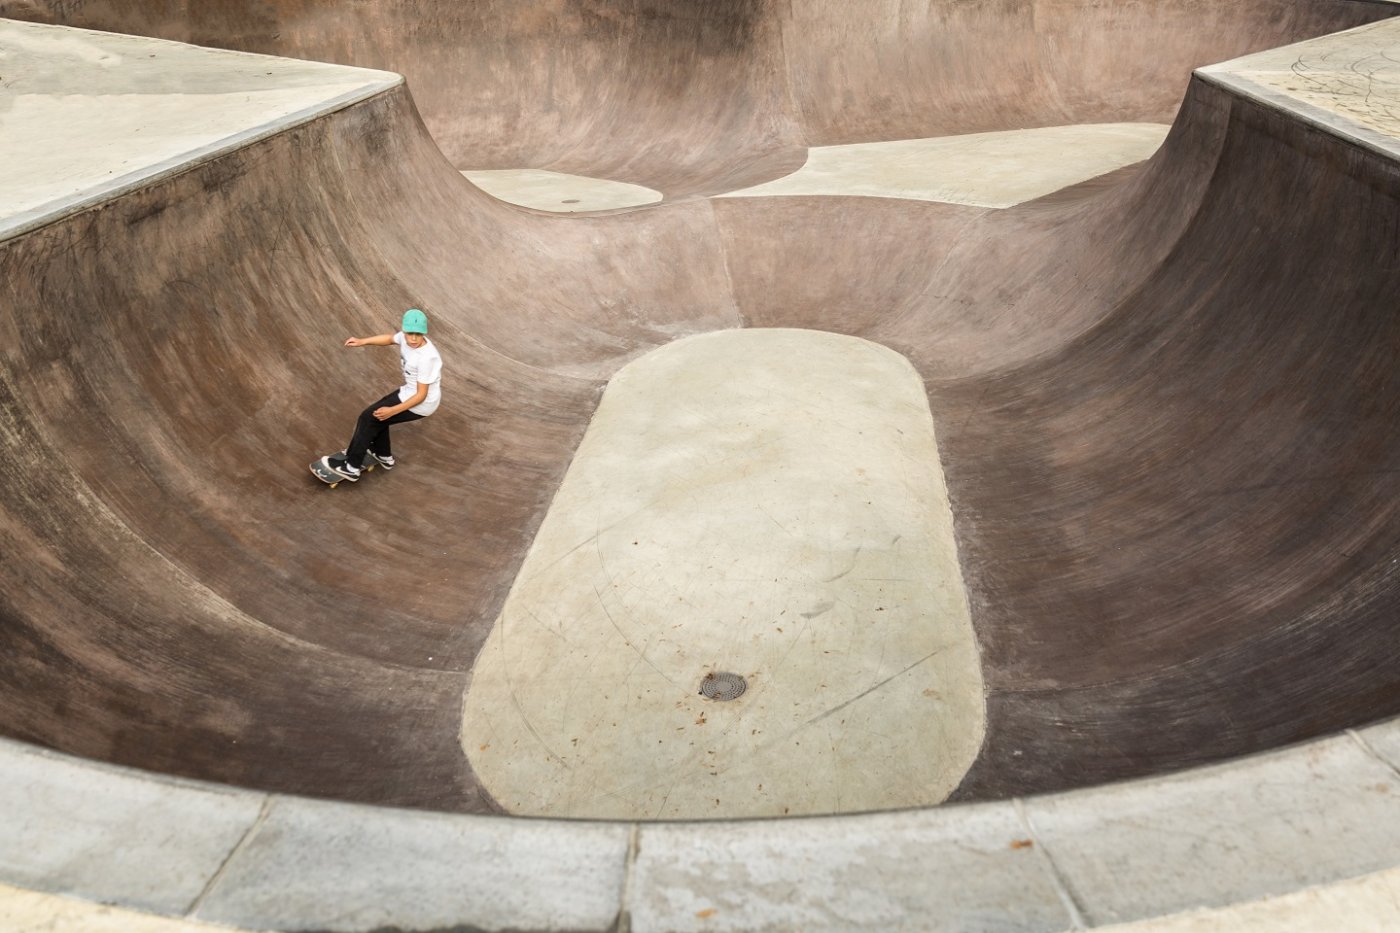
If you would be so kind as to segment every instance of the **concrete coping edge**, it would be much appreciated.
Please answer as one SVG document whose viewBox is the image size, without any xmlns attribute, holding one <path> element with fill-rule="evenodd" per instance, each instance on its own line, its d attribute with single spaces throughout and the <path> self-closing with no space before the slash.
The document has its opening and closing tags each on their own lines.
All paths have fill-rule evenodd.
<svg viewBox="0 0 1400 933">
<path fill-rule="evenodd" d="M 1286 113 L 1323 132 L 1391 159 L 1400 159 L 1400 140 L 1369 128 L 1335 112 L 1313 105 L 1257 83 L 1244 76 L 1224 71 L 1198 69 L 1195 73 L 1205 81 L 1272 109 Z"/>
<path fill-rule="evenodd" d="M 1384 841 L 1400 812 L 1400 723 L 1400 717 L 1373 726 L 1188 771 L 1047 795 L 906 811 L 769 820 L 644 823 L 549 820 L 439 813 L 269 794 L 92 761 L 0 738 L 0 811 L 19 817 L 0 821 L 0 882 L 153 912 L 254 928 L 359 930 L 440 928 L 584 930 L 697 929 L 717 911 L 743 928 L 938 925 L 938 919 L 980 917 L 1026 930 L 1079 928 L 1232 904 L 1351 878 L 1400 865 L 1400 841 Z M 977 853 L 978 883 L 968 885 L 967 853 Z"/>
<path fill-rule="evenodd" d="M 1323 132 L 1391 159 L 1400 159 L 1400 139 L 1369 127 L 1339 112 L 1315 105 L 1281 90 L 1258 83 L 1241 72 L 1247 70 L 1252 60 L 1278 52 L 1278 49 L 1268 49 L 1225 62 L 1199 67 L 1193 73 L 1200 79 L 1271 109 L 1285 113 Z M 1400 34 L 1400 17 L 1372 23 L 1287 46 L 1301 50 L 1341 36 L 1381 29 Z M 1389 6 L 1400 6 L 1400 0 L 1370 0 Z"/>
<path fill-rule="evenodd" d="M 96 183 L 79 192 L 0 218 L 0 242 L 28 233 L 141 188 L 149 186 L 213 160 L 221 156 L 349 107 L 404 84 L 403 75 L 369 69 L 347 67 L 343 70 L 379 76 L 360 86 L 159 161 L 145 165 L 119 176 Z M 272 58 L 251 53 L 236 53 L 242 56 Z"/>
</svg>

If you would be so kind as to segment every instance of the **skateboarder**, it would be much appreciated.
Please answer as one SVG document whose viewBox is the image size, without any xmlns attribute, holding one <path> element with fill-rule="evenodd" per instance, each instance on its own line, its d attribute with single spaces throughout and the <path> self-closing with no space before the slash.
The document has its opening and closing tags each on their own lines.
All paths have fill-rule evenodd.
<svg viewBox="0 0 1400 933">
<path fill-rule="evenodd" d="M 343 452 L 320 458 L 319 465 L 345 480 L 357 481 L 365 465 L 376 464 L 387 470 L 395 466 L 390 445 L 389 426 L 421 419 L 431 414 L 439 407 L 442 360 L 436 348 L 427 338 L 427 318 L 423 311 L 412 307 L 403 314 L 401 332 L 362 338 L 352 337 L 346 340 L 345 347 L 382 346 L 398 345 L 404 385 L 365 408 L 359 416 L 351 441 Z"/>
</svg>

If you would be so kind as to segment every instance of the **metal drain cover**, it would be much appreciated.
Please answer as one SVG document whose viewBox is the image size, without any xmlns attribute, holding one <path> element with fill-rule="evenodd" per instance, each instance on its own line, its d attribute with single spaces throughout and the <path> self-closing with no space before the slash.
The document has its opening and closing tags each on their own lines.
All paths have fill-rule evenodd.
<svg viewBox="0 0 1400 933">
<path fill-rule="evenodd" d="M 721 701 L 730 701 L 738 698 L 746 691 L 747 685 L 746 680 L 740 675 L 728 672 L 709 672 L 703 678 L 700 687 L 700 694 L 710 699 Z"/>
</svg>

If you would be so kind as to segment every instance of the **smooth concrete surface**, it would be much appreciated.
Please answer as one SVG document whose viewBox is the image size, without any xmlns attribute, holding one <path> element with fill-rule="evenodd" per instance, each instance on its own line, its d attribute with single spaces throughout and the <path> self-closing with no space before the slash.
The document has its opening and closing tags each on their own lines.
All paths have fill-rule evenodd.
<svg viewBox="0 0 1400 933">
<path fill-rule="evenodd" d="M 982 681 L 931 416 L 918 374 L 898 353 L 857 338 L 801 330 L 745 329 L 685 338 L 631 362 L 613 377 L 474 668 L 463 714 L 463 747 L 474 771 L 497 802 L 514 814 L 623 819 L 695 819 L 820 814 L 935 805 L 956 788 L 981 746 L 985 724 Z M 700 696 L 702 680 L 715 672 L 737 672 L 749 681 L 742 698 L 723 703 Z"/>
<path fill-rule="evenodd" d="M 0 20 L 0 173 L 0 238 L 11 236 L 229 150 L 364 99 L 402 81 L 399 75 L 378 71 L 210 49 L 99 32 Z"/>
<path fill-rule="evenodd" d="M 1001 208 L 1032 200 L 1149 158 L 1164 140 L 1169 127 L 1154 123 L 1089 124 L 812 148 L 802 169 L 780 179 L 720 196 L 729 197 L 780 196 L 856 196 L 900 198 Z"/>
<path fill-rule="evenodd" d="M 661 193 L 639 185 L 537 169 L 502 169 L 498 170 L 470 170 L 461 172 L 470 181 L 494 197 L 510 203 L 548 212 L 565 213 L 622 209 L 657 203 L 663 199 Z"/>
</svg>

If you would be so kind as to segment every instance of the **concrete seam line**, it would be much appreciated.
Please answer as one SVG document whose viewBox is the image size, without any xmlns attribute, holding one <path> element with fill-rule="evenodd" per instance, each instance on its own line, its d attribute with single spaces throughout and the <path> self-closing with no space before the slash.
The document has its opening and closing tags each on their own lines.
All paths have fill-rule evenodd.
<svg viewBox="0 0 1400 933">
<path fill-rule="evenodd" d="M 1017 816 L 1031 839 L 1038 858 L 1043 862 L 1052 880 L 1059 898 L 1070 917 L 1074 929 L 1087 929 L 1090 925 L 1086 919 L 1084 910 L 1067 879 L 1060 869 L 1043 840 L 1037 833 L 1021 798 L 1017 797 L 1012 800 Z"/>
<path fill-rule="evenodd" d="M 726 239 L 726 226 L 715 206 L 713 199 L 707 199 L 707 205 L 719 252 L 729 306 L 738 328 L 746 328 L 750 326 L 748 318 L 740 304 L 731 269 L 729 244 Z"/>
<path fill-rule="evenodd" d="M 630 933 L 631 926 L 630 919 L 629 901 L 634 879 L 637 859 L 640 849 L 640 824 L 633 822 L 630 827 L 628 845 L 625 857 L 623 877 L 619 899 L 619 909 L 614 924 L 613 933 Z"/>
<path fill-rule="evenodd" d="M 196 913 L 208 896 L 222 879 L 231 863 L 246 848 L 269 817 L 275 799 L 273 795 L 266 795 L 258 814 L 207 881 L 200 892 L 194 899 L 184 913 L 185 918 L 194 919 Z"/>
<path fill-rule="evenodd" d="M 1346 733 L 1366 754 L 1380 763 L 1399 779 L 1400 777 L 1400 768 L 1382 755 L 1354 729 L 1346 729 Z"/>
</svg>

